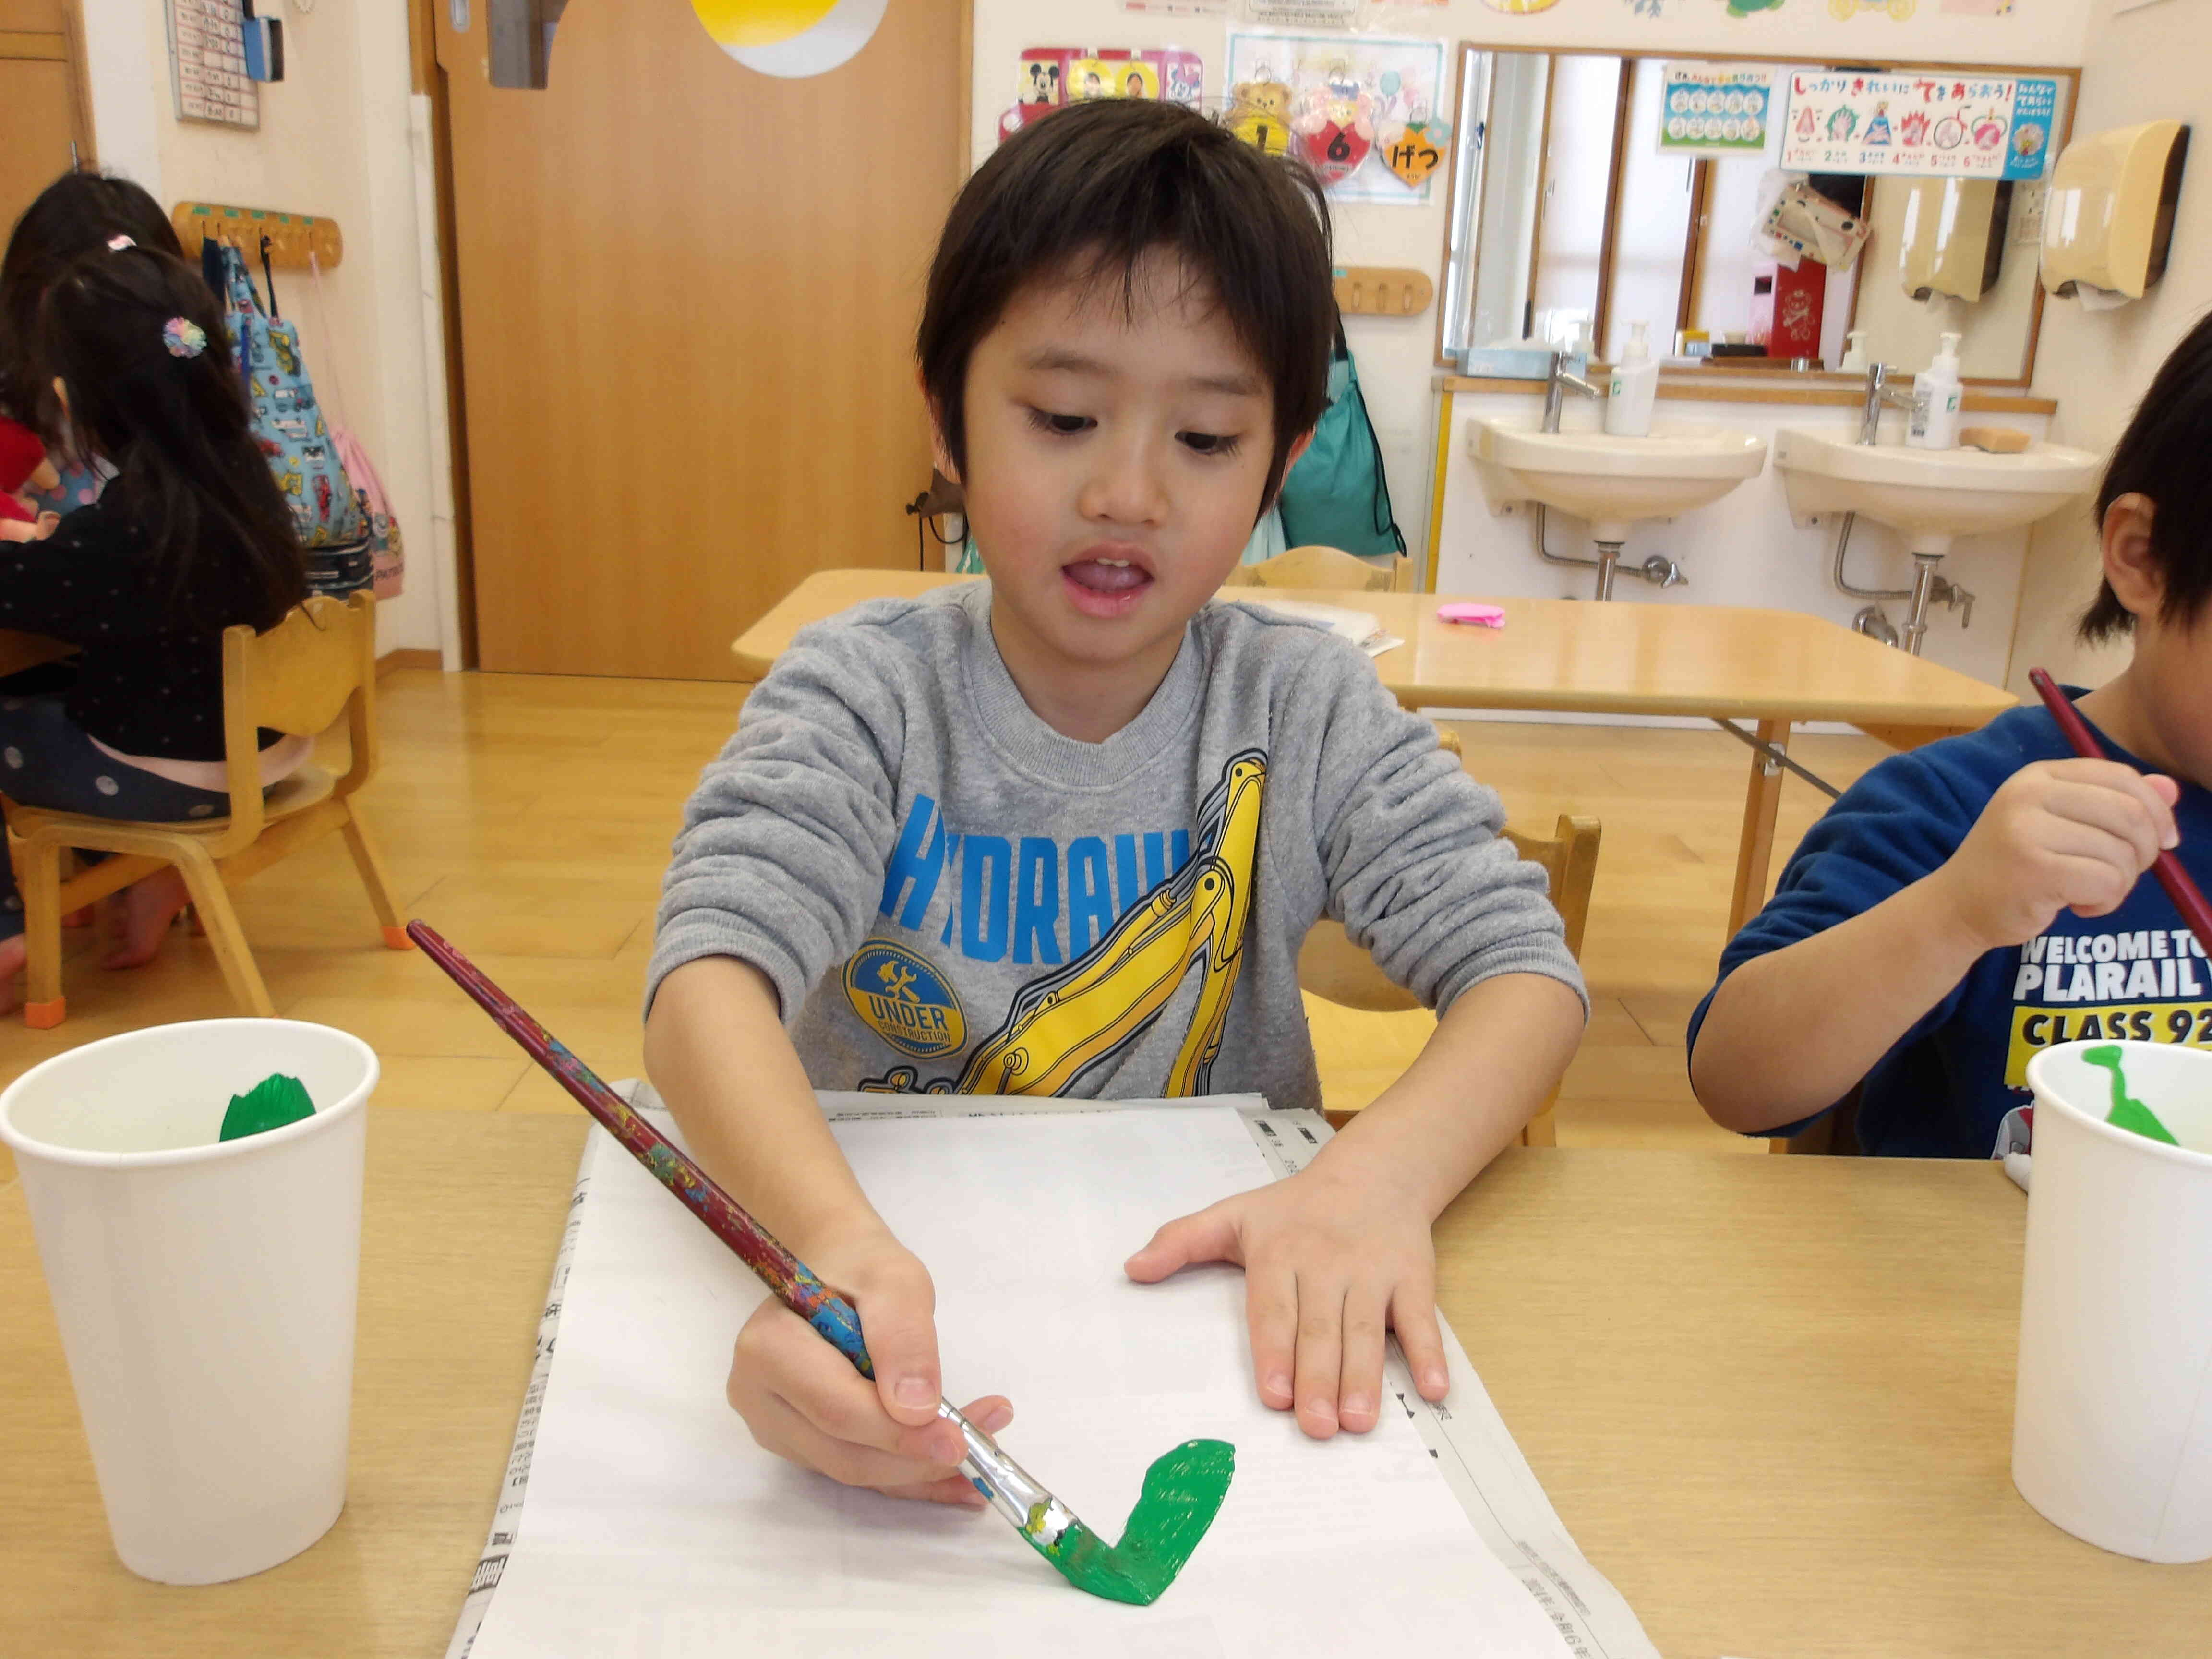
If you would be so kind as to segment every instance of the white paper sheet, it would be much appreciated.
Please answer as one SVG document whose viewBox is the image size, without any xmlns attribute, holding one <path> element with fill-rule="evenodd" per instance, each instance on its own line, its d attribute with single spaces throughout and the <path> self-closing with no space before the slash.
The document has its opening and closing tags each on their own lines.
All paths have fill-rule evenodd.
<svg viewBox="0 0 2212 1659">
<path fill-rule="evenodd" d="M 519 1451 L 514 1489 L 528 1485 L 471 1659 L 896 1651 L 915 1658 L 1009 1653 L 1219 1659 L 1341 1653 L 1387 1639 L 1442 1651 L 1553 1659 L 1573 1650 L 1479 1536 L 1407 1413 L 1389 1413 L 1374 1433 L 1316 1443 L 1255 1401 L 1249 1380 L 1239 1273 L 1212 1267 L 1150 1288 L 1127 1283 L 1120 1263 L 1161 1221 L 1269 1179 L 1269 1169 L 1234 1109 L 1185 1105 L 1154 1109 L 840 1121 L 838 1138 L 885 1218 L 933 1270 L 948 1389 L 956 1399 L 1002 1390 L 1017 1402 L 1005 1444 L 1105 1537 L 1117 1536 L 1148 1462 L 1184 1438 L 1211 1435 L 1237 1446 L 1238 1471 L 1219 1518 L 1177 1583 L 1151 1609 L 1107 1603 L 1068 1588 L 994 1515 L 948 1512 L 841 1488 L 761 1453 L 721 1399 L 732 1338 L 762 1293 L 741 1265 L 612 1142 L 595 1131 L 585 1163 L 589 1196 L 561 1293 L 557 1345 L 529 1451 Z"/>
<path fill-rule="evenodd" d="M 1231 589 L 1223 595 L 1232 601 L 1266 607 L 1280 614 L 1321 626 L 1358 647 L 1372 658 L 1403 645 L 1404 640 L 1387 633 L 1374 614 L 1349 607 L 1309 601 L 1291 600 L 1271 596 L 1264 590 L 1241 592 Z"/>
</svg>

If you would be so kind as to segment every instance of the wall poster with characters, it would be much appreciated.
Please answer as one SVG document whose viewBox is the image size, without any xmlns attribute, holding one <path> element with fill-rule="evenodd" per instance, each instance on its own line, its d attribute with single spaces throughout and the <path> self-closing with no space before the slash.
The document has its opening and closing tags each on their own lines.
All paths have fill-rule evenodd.
<svg viewBox="0 0 2212 1659">
<path fill-rule="evenodd" d="M 1240 137 L 1272 154 L 1295 153 L 1314 167 L 1335 199 L 1413 206 L 1429 200 L 1431 179 L 1449 155 L 1449 125 L 1443 112 L 1443 45 L 1438 40 L 1231 32 L 1229 37 L 1229 123 Z"/>
<path fill-rule="evenodd" d="M 1786 140 L 1779 165 L 1786 170 L 2034 180 L 2047 168 L 2058 107 L 2058 82 L 2054 77 L 2002 77 L 1974 70 L 1893 74 L 1843 70 L 1790 72 Z"/>
<path fill-rule="evenodd" d="M 1202 62 L 1197 53 L 1176 48 L 1114 49 L 1054 46 L 1026 48 L 1020 53 L 1017 101 L 1000 120 L 999 135 L 1001 142 L 1024 125 L 1071 103 L 1101 98 L 1163 99 L 1194 106 L 1200 103 L 1203 88 Z"/>
</svg>

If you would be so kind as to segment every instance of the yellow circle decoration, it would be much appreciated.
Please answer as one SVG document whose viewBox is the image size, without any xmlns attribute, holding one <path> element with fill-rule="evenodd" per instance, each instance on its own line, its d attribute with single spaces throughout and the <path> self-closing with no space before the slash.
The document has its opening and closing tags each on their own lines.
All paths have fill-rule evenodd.
<svg viewBox="0 0 2212 1659">
<path fill-rule="evenodd" d="M 836 0 L 693 0 L 695 11 L 711 38 L 726 49 L 763 46 L 785 40 L 814 27 L 832 10 Z"/>
<path fill-rule="evenodd" d="M 846 63 L 868 42 L 881 22 L 888 0 L 692 0 L 694 9 L 709 36 L 737 61 L 760 72 L 789 79 L 823 74 Z"/>
</svg>

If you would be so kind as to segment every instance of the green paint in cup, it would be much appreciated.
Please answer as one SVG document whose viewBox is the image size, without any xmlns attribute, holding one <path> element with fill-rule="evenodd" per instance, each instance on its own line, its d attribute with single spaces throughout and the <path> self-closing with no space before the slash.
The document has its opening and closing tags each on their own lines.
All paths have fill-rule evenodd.
<svg viewBox="0 0 2212 1659">
<path fill-rule="evenodd" d="M 227 1141 L 279 1128 L 312 1115 L 315 1109 L 303 1085 L 298 1078 L 279 1073 L 265 1079 L 244 1095 L 232 1097 L 220 1130 L 219 1140 Z"/>
<path fill-rule="evenodd" d="M 2110 1123 L 2149 1139 L 2177 1146 L 2180 1144 L 2154 1112 L 2128 1092 L 2124 1069 L 2124 1051 L 2118 1045 L 2105 1045 L 2081 1051 L 2083 1060 L 2111 1073 L 2112 1103 L 2107 1119 Z"/>
</svg>

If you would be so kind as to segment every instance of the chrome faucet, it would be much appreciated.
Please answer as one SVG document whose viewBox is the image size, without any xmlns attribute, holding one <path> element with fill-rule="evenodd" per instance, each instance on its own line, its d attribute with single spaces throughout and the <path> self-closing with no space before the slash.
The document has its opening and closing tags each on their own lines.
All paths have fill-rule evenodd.
<svg viewBox="0 0 2212 1659">
<path fill-rule="evenodd" d="M 1910 410 L 1913 402 L 1911 388 L 1892 385 L 1888 380 L 1889 366 L 1876 362 L 1868 368 L 1859 444 L 1871 447 L 1878 443 L 1881 413 L 1886 406 Z"/>
<path fill-rule="evenodd" d="M 1603 389 L 1566 369 L 1567 354 L 1554 349 L 1550 357 L 1550 367 L 1541 428 L 1547 434 L 1560 432 L 1562 410 L 1565 394 L 1569 391 L 1595 399 L 1603 400 L 1607 394 Z"/>
</svg>

